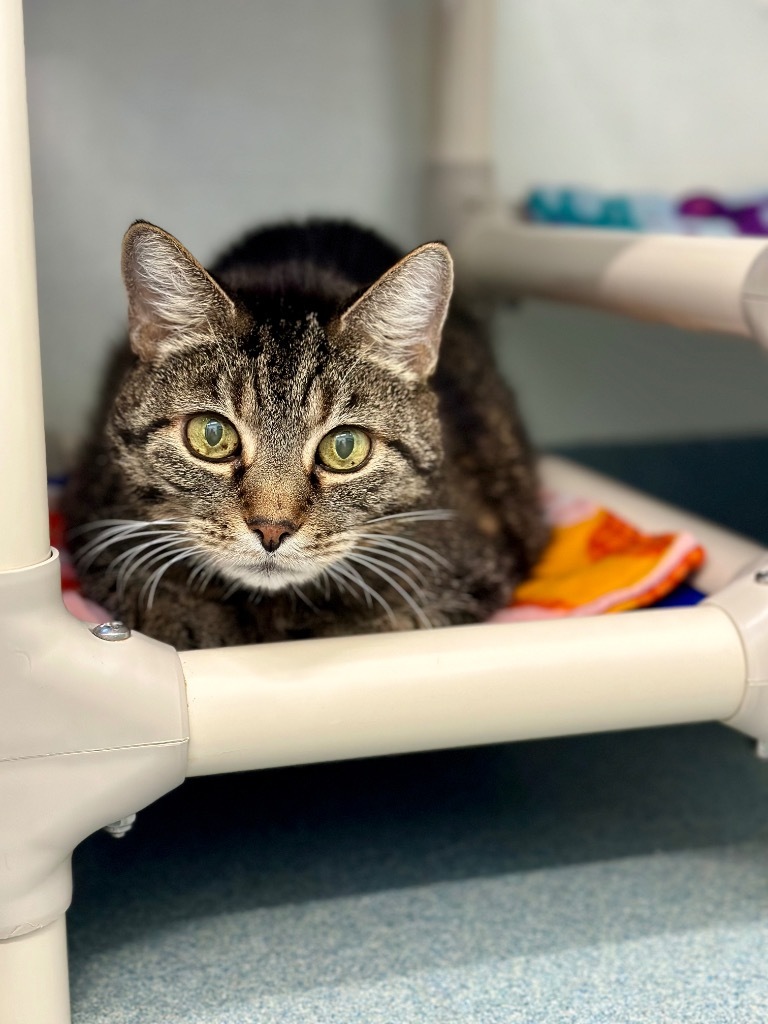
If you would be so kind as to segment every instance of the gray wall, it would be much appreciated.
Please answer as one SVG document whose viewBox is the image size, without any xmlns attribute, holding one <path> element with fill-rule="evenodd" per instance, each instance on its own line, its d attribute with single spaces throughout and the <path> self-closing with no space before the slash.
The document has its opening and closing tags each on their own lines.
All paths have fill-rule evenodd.
<svg viewBox="0 0 768 1024">
<path fill-rule="evenodd" d="M 204 261 L 247 226 L 284 216 L 323 213 L 348 214 L 382 229 L 404 246 L 417 243 L 427 105 L 430 14 L 426 0 L 139 0 L 25 0 L 46 411 L 55 463 L 82 432 L 106 348 L 120 333 L 124 306 L 118 271 L 120 235 L 134 217 L 146 217 L 172 230 Z M 574 182 L 610 188 L 678 190 L 706 186 L 729 190 L 768 185 L 768 152 L 759 127 L 768 122 L 768 7 L 757 0 L 582 0 L 498 0 L 496 132 L 500 182 L 511 199 L 534 183 Z M 768 430 L 768 365 L 743 343 L 695 337 L 588 313 L 533 305 L 498 317 L 499 344 L 539 439 L 547 442 Z"/>
<path fill-rule="evenodd" d="M 106 348 L 120 334 L 124 305 L 119 275 L 119 239 L 132 220 L 143 216 L 173 231 L 203 262 L 256 222 L 319 212 L 352 216 L 385 230 L 404 244 L 416 244 L 427 86 L 427 5 L 406 0 L 108 0 L 27 0 L 25 11 L 46 414 L 54 463 L 82 430 Z"/>
</svg>

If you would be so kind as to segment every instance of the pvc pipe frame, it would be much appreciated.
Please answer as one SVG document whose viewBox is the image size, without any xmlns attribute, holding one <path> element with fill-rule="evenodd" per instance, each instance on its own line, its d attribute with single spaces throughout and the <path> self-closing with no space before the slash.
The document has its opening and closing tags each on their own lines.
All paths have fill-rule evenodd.
<svg viewBox="0 0 768 1024">
<path fill-rule="evenodd" d="M 720 608 L 704 607 L 562 621 L 456 627 L 433 631 L 306 641 L 180 654 L 187 685 L 190 731 L 188 774 L 193 775 L 585 732 L 728 718 L 736 713 L 744 696 L 745 664 L 741 645 L 732 621 Z"/>
<path fill-rule="evenodd" d="M 0 1024 L 66 1024 L 69 1020 L 69 986 L 65 921 L 63 916 L 43 928 L 24 936 L 0 943 Z"/>
<path fill-rule="evenodd" d="M 180 665 L 187 685 L 179 691 L 178 721 L 189 713 L 188 775 L 591 730 L 728 718 L 761 739 L 768 738 L 768 717 L 735 718 L 746 705 L 761 704 L 768 673 L 768 651 L 754 656 L 745 619 L 756 636 L 766 635 L 763 591 L 748 574 L 734 596 L 703 607 L 549 623 L 457 627 L 438 631 L 310 641 L 187 653 L 167 659 L 157 651 L 163 683 L 172 691 Z M 691 325 L 745 334 L 754 329 L 751 308 L 763 309 L 762 242 L 588 237 L 549 232 L 519 235 L 505 221 L 465 220 L 454 244 L 459 272 L 478 291 L 552 296 Z M 24 461 L 0 448 L 0 575 L 12 586 L 13 569 L 33 587 L 49 576 L 44 453 L 20 0 L 1 0 L 0 17 L 0 220 L 4 226 L 0 260 L 0 291 L 5 325 L 0 395 L 4 414 L 25 424 L 27 441 Z M 69 1018 L 63 917 L 44 920 L 26 934 L 0 943 L 0 1024 L 64 1024 Z M 433 142 L 433 159 L 481 167 L 489 160 L 487 123 L 470 132 L 475 113 L 456 89 Z M 150 654 L 141 637 L 113 658 L 93 656 L 94 637 L 66 622 L 61 606 L 51 613 L 71 637 L 66 648 L 91 666 L 92 681 L 83 677 L 84 691 L 110 712 L 113 691 L 125 700 L 119 675 L 110 676 L 111 688 L 96 686 L 107 662 L 134 659 L 139 676 Z M 483 49 L 462 50 L 460 24 L 467 24 L 466 39 L 489 38 L 492 0 L 453 0 L 442 7 L 456 58 L 481 71 Z M 11 636 L 2 650 L 20 654 L 13 665 L 3 664 L 3 688 L 37 700 L 26 679 L 39 665 Z M 751 545 L 711 527 L 720 574 L 757 552 Z M 150 724 L 136 722 L 136 735 L 120 747 L 121 763 L 146 755 L 147 743 L 161 746 Z M 85 741 L 65 749 L 69 764 L 93 752 Z M 83 708 L 75 700 L 68 720 L 73 744 Z M 546 471 L 565 480 L 569 468 L 551 464 Z M 104 806 L 103 824 L 125 812 Z M 61 685 L 55 699 L 66 699 L 70 685 Z M 171 742 L 181 750 L 186 738 L 175 733 Z M 60 815 L 68 831 L 74 827 L 62 808 Z M 55 671 L 57 657 L 48 658 L 48 671 Z M 451 83 L 444 66 L 439 79 Z"/>
<path fill-rule="evenodd" d="M 740 573 L 737 602 L 712 600 L 698 607 L 554 621 L 453 627 L 432 631 L 316 640 L 180 653 L 189 711 L 188 775 L 192 775 L 585 732 L 711 720 L 729 720 L 755 738 L 768 739 L 763 706 L 735 719 L 744 704 L 762 699 L 768 664 L 761 652 L 761 625 L 768 615 L 768 592 L 755 581 L 755 570 L 768 564 L 768 552 L 752 542 L 567 461 L 550 457 L 542 463 L 544 485 L 605 503 L 646 530 L 686 530 L 702 540 L 709 556 L 696 581 L 703 589 L 719 591 Z M 746 653 L 742 637 L 754 633 Z"/>
<path fill-rule="evenodd" d="M 437 0 L 433 6 L 435 45 L 433 72 L 433 96 L 429 159 L 432 164 L 463 165 L 490 164 L 492 152 L 492 101 L 493 71 L 490 56 L 493 50 L 496 9 L 496 0 Z"/>
<path fill-rule="evenodd" d="M 0 406 L 9 420 L 23 424 L 25 441 L 23 459 L 10 445 L 0 446 L 0 573 L 43 563 L 50 557 L 33 224 L 21 0 L 4 0 L 0 5 L 0 219 L 4 231 L 0 248 L 0 306 L 3 310 L 2 368 L 0 372 Z M 44 927 L 14 939 L 0 942 L 0 1024 L 66 1024 L 70 1019 L 65 922 L 62 915 Z M 7 665 L 3 664 L 0 685 L 6 685 Z"/>
<path fill-rule="evenodd" d="M 631 232 L 525 226 L 496 211 L 463 220 L 451 243 L 458 279 L 466 293 L 494 298 L 536 297 L 579 304 L 697 331 L 714 331 L 751 338 L 768 347 L 768 241 L 756 238 L 718 238 L 647 235 Z"/>
<path fill-rule="evenodd" d="M 492 144 L 493 69 L 490 57 L 493 47 L 497 0 L 435 0 L 433 7 L 434 60 L 432 82 L 433 95 L 423 202 L 425 237 L 453 238 L 467 218 L 486 206 L 495 195 L 493 175 Z"/>
<path fill-rule="evenodd" d="M 494 83 L 492 54 L 496 19 L 496 0 L 435 0 L 434 9 L 436 50 L 433 73 L 434 91 L 425 194 L 426 226 L 429 236 L 448 238 L 455 261 L 458 285 L 467 295 L 503 299 L 532 297 L 569 302 L 698 331 L 713 331 L 751 338 L 768 348 L 768 243 L 765 239 L 685 237 L 602 230 L 526 226 L 508 215 L 506 202 L 497 193 L 493 170 L 492 108 Z"/>
<path fill-rule="evenodd" d="M 0 5 L 0 190 L 0 222 L 3 234 L 0 249 L 0 307 L 3 311 L 2 365 L 0 369 L 0 407 L 7 422 L 24 425 L 24 453 L 22 458 L 17 447 L 8 444 L 0 446 L 0 572 L 46 561 L 50 548 L 48 520 L 36 281 L 21 0 L 4 0 Z"/>
</svg>

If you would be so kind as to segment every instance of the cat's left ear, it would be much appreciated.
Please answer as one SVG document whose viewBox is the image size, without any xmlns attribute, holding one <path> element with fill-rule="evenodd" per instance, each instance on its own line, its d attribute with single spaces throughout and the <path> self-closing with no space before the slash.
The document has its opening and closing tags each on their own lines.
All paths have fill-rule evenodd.
<svg viewBox="0 0 768 1024">
<path fill-rule="evenodd" d="M 234 303 L 201 265 L 175 237 L 162 229 L 145 221 L 137 221 L 127 231 L 123 241 L 122 270 L 129 301 L 129 332 L 132 349 L 142 360 L 151 361 L 187 347 L 204 343 L 215 333 L 231 329 L 237 321 L 238 312 Z"/>
<path fill-rule="evenodd" d="M 341 337 L 353 331 L 356 336 L 362 335 L 372 358 L 410 380 L 426 380 L 436 367 L 442 330 L 447 314 L 453 286 L 453 264 L 448 249 L 442 243 L 432 242 L 421 246 L 404 257 L 372 285 L 342 315 L 339 322 Z"/>
</svg>

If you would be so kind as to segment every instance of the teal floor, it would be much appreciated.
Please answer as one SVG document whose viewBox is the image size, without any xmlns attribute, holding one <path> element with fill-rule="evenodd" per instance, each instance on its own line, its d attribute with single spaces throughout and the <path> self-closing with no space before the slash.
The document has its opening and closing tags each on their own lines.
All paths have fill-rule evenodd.
<svg viewBox="0 0 768 1024">
<path fill-rule="evenodd" d="M 717 725 L 574 738 L 195 780 L 142 814 L 133 835 L 119 842 L 103 834 L 88 840 L 77 854 L 76 895 L 70 925 L 74 1019 L 77 1024 L 159 1022 L 368 1022 L 622 1022 L 761 1022 L 768 1020 L 768 766 L 755 760 L 745 739 Z"/>
<path fill-rule="evenodd" d="M 134 832 L 119 842 L 101 833 L 84 842 L 75 855 L 75 900 L 69 917 L 74 1024 L 247 1024 L 409 1024 L 574 1022 L 578 1024 L 764 1024 L 768 1017 L 768 765 L 756 760 L 747 739 L 715 724 L 560 739 L 192 780 L 141 814 Z M 631 454 L 614 472 L 642 483 L 641 463 Z M 703 489 L 722 500 L 723 488 Z"/>
</svg>

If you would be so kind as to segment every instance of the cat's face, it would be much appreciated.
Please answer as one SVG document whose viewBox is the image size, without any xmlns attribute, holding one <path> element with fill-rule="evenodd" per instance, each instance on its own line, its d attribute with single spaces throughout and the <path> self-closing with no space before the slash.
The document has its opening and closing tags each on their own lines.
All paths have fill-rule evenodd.
<svg viewBox="0 0 768 1024">
<path fill-rule="evenodd" d="M 124 270 L 131 303 L 131 339 L 138 358 L 115 402 L 109 430 L 123 472 L 146 519 L 169 520 L 193 549 L 192 560 L 245 587 L 273 591 L 349 570 L 342 561 L 384 517 L 430 505 L 432 484 L 443 457 L 436 399 L 429 385 L 450 293 L 451 262 L 443 246 L 425 246 L 404 259 L 343 313 L 322 324 L 313 313 L 259 317 L 258 304 L 232 300 L 170 235 L 140 223 L 126 235 Z"/>
</svg>

